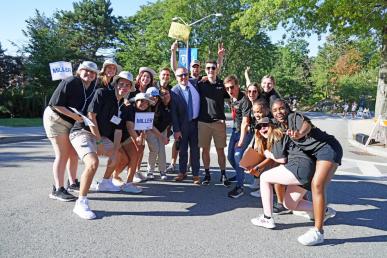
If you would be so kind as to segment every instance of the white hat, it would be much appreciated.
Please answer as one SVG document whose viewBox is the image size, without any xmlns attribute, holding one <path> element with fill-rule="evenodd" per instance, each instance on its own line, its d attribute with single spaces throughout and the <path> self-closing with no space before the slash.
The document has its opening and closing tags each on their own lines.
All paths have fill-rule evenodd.
<svg viewBox="0 0 387 258">
<path fill-rule="evenodd" d="M 118 64 L 113 60 L 112 59 L 108 59 L 104 61 L 102 68 L 100 72 L 101 73 L 103 73 L 105 70 L 106 66 L 110 65 L 114 65 L 116 68 L 116 74 L 118 69 Z"/>
<path fill-rule="evenodd" d="M 151 68 L 147 67 L 140 67 L 139 72 L 140 73 L 145 71 L 150 73 L 154 77 L 156 76 L 156 72 Z"/>
<path fill-rule="evenodd" d="M 193 67 L 195 65 L 199 65 L 200 67 L 200 61 L 198 60 L 192 60 L 190 64 L 190 67 Z"/>
<path fill-rule="evenodd" d="M 134 99 L 134 101 L 142 100 L 146 100 L 151 104 L 154 102 L 150 99 L 148 94 L 140 92 L 141 93 L 137 93 Z"/>
<path fill-rule="evenodd" d="M 79 70 L 83 69 L 87 70 L 97 73 L 99 72 L 97 65 L 94 62 L 88 61 L 83 61 L 79 66 L 77 70 L 77 71 L 81 71 Z"/>
<path fill-rule="evenodd" d="M 133 80 L 133 76 L 130 72 L 126 71 L 122 71 L 117 75 L 115 76 L 113 80 L 113 84 L 116 85 L 116 84 L 120 78 L 128 80 L 132 83 L 132 87 L 131 87 L 130 91 L 133 92 L 136 90 L 135 87 Z"/>
<path fill-rule="evenodd" d="M 154 87 L 150 87 L 146 90 L 146 94 L 149 94 L 147 95 L 153 97 L 160 96 L 160 93 L 158 88 Z"/>
</svg>

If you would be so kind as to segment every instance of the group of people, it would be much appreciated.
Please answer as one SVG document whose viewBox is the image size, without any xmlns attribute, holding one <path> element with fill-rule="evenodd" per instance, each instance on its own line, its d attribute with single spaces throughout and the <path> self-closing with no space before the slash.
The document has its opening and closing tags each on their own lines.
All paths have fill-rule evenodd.
<svg viewBox="0 0 387 258">
<path fill-rule="evenodd" d="M 44 113 L 44 127 L 55 152 L 53 167 L 54 185 L 49 197 L 61 201 L 76 201 L 73 212 L 83 219 L 93 219 L 97 217 L 89 207 L 87 195 L 99 164 L 99 156 L 107 156 L 108 160 L 103 177 L 95 188 L 102 192 L 117 192 L 142 193 L 141 181 L 155 179 L 157 164 L 160 180 L 168 180 L 167 172 L 174 170 L 179 155 L 179 169 L 174 181 L 179 182 L 187 179 L 188 171 L 192 172 L 192 183 L 196 185 L 211 185 L 213 173 L 210 169 L 210 147 L 213 139 L 216 150 L 221 182 L 228 188 L 235 181 L 235 186 L 227 193 L 230 198 L 238 198 L 244 194 L 244 182 L 246 171 L 254 176 L 254 184 L 258 189 L 254 195 L 262 198 L 263 214 L 250 221 L 255 225 L 267 228 L 274 228 L 273 212 L 279 214 L 300 211 L 312 213 L 316 226 L 297 239 L 303 245 L 314 245 L 324 242 L 323 224 L 326 219 L 335 215 L 335 210 L 326 206 L 325 194 L 326 187 L 341 161 L 342 151 L 340 144 L 335 138 L 314 126 L 308 118 L 299 113 L 291 112 L 288 105 L 275 90 L 275 78 L 269 75 L 263 77 L 260 83 L 250 82 L 248 67 L 245 72 L 246 86 L 243 92 L 236 75 L 229 75 L 222 81 L 219 76 L 225 51 L 222 43 L 218 47 L 218 60 L 207 60 L 204 67 L 205 75 L 201 76 L 200 61 L 192 60 L 189 71 L 186 67 L 177 67 L 176 59 L 177 41 L 171 45 L 171 68 L 162 68 L 159 74 L 159 81 L 155 82 L 156 72 L 148 67 L 141 67 L 135 80 L 130 71 L 121 71 L 120 67 L 114 60 L 106 60 L 100 71 L 94 62 L 85 61 L 80 64 L 75 75 L 60 82 L 53 94 Z M 264 160 L 249 168 L 241 168 L 239 164 L 245 151 L 250 146 L 265 156 Z M 154 112 L 153 128 L 145 131 L 136 128 L 136 115 L 143 112 Z M 226 156 L 227 140 L 224 105 L 226 100 L 231 104 L 233 126 Z M 167 168 L 165 147 L 172 135 L 174 139 L 171 163 Z M 146 142 L 149 150 L 146 174 L 140 171 Z M 226 157 L 235 171 L 235 176 L 229 178 L 226 174 Z M 86 165 L 79 181 L 77 176 L 78 158 Z M 170 84 L 172 71 L 176 78 L 177 83 L 173 88 Z M 200 178 L 200 155 L 204 169 L 204 176 Z M 308 190 L 312 192 L 313 202 L 304 196 Z M 273 187 L 278 201 L 273 206 Z M 68 192 L 79 191 L 78 198 Z M 126 168 L 127 174 L 124 180 L 121 175 Z M 68 171 L 67 186 L 65 180 L 66 167 Z"/>
</svg>

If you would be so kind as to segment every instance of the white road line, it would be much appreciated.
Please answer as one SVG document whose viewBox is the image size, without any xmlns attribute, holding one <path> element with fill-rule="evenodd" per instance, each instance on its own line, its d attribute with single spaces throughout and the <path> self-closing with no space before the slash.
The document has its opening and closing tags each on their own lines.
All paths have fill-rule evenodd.
<svg viewBox="0 0 387 258">
<path fill-rule="evenodd" d="M 363 162 L 357 162 L 357 165 L 360 170 L 361 171 L 363 175 L 373 177 L 378 177 L 382 176 L 382 174 L 375 166 L 370 164 L 366 164 Z"/>
</svg>

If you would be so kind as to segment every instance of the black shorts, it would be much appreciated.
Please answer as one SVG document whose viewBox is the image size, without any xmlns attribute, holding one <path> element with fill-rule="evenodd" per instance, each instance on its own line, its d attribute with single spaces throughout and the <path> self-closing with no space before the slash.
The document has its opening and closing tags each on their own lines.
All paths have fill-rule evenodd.
<svg viewBox="0 0 387 258">
<path fill-rule="evenodd" d="M 317 160 L 321 160 L 330 161 L 335 163 L 339 165 L 341 165 L 341 161 L 343 156 L 343 150 L 341 144 L 334 138 L 332 138 L 322 147 L 314 153 L 313 152 L 313 156 L 315 156 Z"/>
<path fill-rule="evenodd" d="M 309 158 L 294 157 L 296 158 L 288 158 L 288 162 L 284 166 L 293 174 L 294 174 L 301 184 L 302 187 L 310 191 L 311 189 L 311 182 L 315 172 L 316 162 Z"/>
</svg>

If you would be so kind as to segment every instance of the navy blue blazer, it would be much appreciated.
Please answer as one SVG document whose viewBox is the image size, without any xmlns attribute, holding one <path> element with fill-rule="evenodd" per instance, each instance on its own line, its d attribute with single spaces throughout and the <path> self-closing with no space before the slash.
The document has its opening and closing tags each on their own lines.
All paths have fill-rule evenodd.
<svg viewBox="0 0 387 258">
<path fill-rule="evenodd" d="M 188 131 L 188 114 L 187 105 L 185 100 L 184 95 L 179 85 L 175 85 L 171 90 L 171 98 L 172 102 L 171 107 L 172 119 L 173 131 L 175 132 L 179 132 L 183 133 Z M 195 87 L 196 91 L 197 89 L 196 87 L 191 84 L 190 87 Z"/>
</svg>

